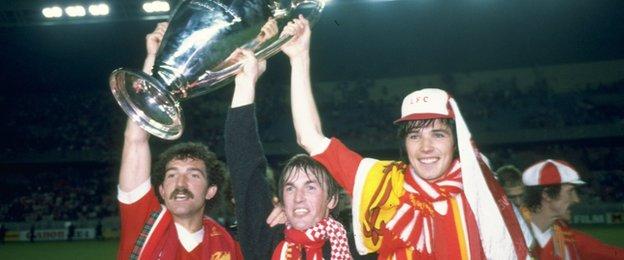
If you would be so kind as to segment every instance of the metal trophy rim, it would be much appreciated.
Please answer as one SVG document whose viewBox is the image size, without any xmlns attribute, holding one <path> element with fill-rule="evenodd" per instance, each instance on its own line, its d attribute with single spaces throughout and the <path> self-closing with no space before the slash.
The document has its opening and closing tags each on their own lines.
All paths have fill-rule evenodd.
<svg viewBox="0 0 624 260">
<path fill-rule="evenodd" d="M 112 72 L 109 78 L 109 84 L 114 97 L 119 105 L 129 117 L 142 128 L 152 135 L 163 139 L 170 140 L 178 139 L 183 134 L 183 125 L 182 110 L 179 104 L 173 97 L 157 80 L 143 72 L 131 70 L 124 68 L 118 68 Z M 151 100 L 155 103 L 158 102 L 159 107 L 164 107 L 168 110 L 167 114 L 171 120 L 172 124 L 166 124 L 155 120 L 148 116 L 137 105 L 127 92 L 127 84 L 128 76 L 132 76 L 145 81 L 150 93 L 157 92 L 159 97 L 165 99 L 155 100 Z"/>
</svg>

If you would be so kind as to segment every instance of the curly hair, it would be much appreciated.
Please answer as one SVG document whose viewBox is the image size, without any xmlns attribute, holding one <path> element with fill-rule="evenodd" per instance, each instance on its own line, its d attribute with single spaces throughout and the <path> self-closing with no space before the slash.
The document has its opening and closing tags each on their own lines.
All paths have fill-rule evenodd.
<svg viewBox="0 0 624 260">
<path fill-rule="evenodd" d="M 206 167 L 208 186 L 215 186 L 220 189 L 223 188 L 225 177 L 225 168 L 223 163 L 217 158 L 216 154 L 210 151 L 208 147 L 200 143 L 187 142 L 174 145 L 160 154 L 151 174 L 152 187 L 160 187 L 163 183 L 167 163 L 173 160 L 178 160 L 193 159 L 203 161 Z M 206 202 L 205 211 L 208 212 L 217 202 L 222 191 L 218 190 L 214 197 Z M 165 203 L 163 199 L 157 191 L 156 193 L 158 198 L 161 203 Z"/>
</svg>

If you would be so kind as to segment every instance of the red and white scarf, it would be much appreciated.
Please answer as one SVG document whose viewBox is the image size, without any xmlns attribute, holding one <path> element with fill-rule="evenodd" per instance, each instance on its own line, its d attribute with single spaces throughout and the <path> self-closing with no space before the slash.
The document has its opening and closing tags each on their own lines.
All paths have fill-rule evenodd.
<svg viewBox="0 0 624 260">
<path fill-rule="evenodd" d="M 434 214 L 446 215 L 450 210 L 450 199 L 463 191 L 461 168 L 459 163 L 456 159 L 453 164 L 450 171 L 442 178 L 431 182 L 424 180 L 417 175 L 411 167 L 403 185 L 407 192 L 401 197 L 401 204 L 395 216 L 387 223 L 386 228 L 395 234 L 407 245 L 413 246 L 416 251 L 431 254 L 432 252 L 433 220 Z"/>
<path fill-rule="evenodd" d="M 301 259 L 302 250 L 305 250 L 306 259 L 319 260 L 323 258 L 322 248 L 326 240 L 329 239 L 331 247 L 331 260 L 353 259 L 350 254 L 346 231 L 343 225 L 329 216 L 312 227 L 304 231 L 297 230 L 288 226 L 285 231 L 285 239 L 279 243 L 272 256 L 272 260 L 293 259 Z"/>
</svg>

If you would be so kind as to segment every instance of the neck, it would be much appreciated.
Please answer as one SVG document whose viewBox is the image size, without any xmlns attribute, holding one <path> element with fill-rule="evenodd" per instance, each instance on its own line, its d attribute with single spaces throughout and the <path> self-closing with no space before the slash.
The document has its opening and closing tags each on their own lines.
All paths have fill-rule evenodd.
<svg viewBox="0 0 624 260">
<path fill-rule="evenodd" d="M 536 212 L 534 212 L 531 218 L 531 221 L 543 232 L 548 229 L 552 226 L 554 222 L 554 218 L 545 210 L 544 209 L 540 209 Z"/>
<path fill-rule="evenodd" d="M 174 222 L 180 225 L 186 229 L 189 232 L 193 233 L 198 231 L 203 228 L 203 215 L 200 214 L 195 216 L 189 217 L 173 216 L 173 218 Z"/>
</svg>

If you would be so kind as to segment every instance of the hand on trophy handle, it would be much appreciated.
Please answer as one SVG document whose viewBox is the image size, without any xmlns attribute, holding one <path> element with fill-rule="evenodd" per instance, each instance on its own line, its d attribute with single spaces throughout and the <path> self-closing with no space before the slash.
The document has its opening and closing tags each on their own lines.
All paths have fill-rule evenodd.
<svg viewBox="0 0 624 260">
<path fill-rule="evenodd" d="M 232 101 L 231 107 L 237 107 L 253 103 L 255 94 L 255 88 L 257 80 L 266 69 L 266 60 L 258 60 L 253 52 L 253 51 L 245 49 L 238 49 L 232 54 L 240 60 L 240 70 L 235 78 L 235 89 Z"/>
<path fill-rule="evenodd" d="M 311 34 L 310 26 L 308 20 L 301 15 L 299 17 L 288 23 L 281 33 L 281 36 L 287 35 L 291 35 L 293 36 L 290 41 L 282 45 L 281 49 L 291 60 L 300 57 L 308 55 L 310 42 Z"/>
<path fill-rule="evenodd" d="M 257 43 L 262 43 L 268 39 L 273 38 L 278 33 L 279 29 L 276 20 L 273 18 L 269 18 L 268 21 L 262 26 L 260 34 L 255 39 L 259 42 Z"/>
</svg>

